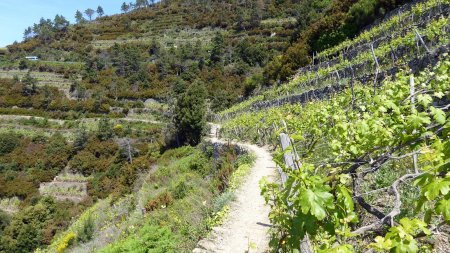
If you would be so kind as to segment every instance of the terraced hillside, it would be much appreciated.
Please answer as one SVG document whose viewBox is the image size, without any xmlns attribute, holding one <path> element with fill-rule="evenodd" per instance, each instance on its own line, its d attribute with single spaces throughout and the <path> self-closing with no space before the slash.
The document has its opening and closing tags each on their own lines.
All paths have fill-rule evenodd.
<svg viewBox="0 0 450 253">
<path fill-rule="evenodd" d="M 87 189 L 88 179 L 80 175 L 76 175 L 67 173 L 63 175 L 56 176 L 52 182 L 41 183 L 39 189 L 39 193 L 44 196 L 51 196 L 59 201 L 71 201 L 77 203 L 82 202 L 87 196 Z"/>
<path fill-rule="evenodd" d="M 450 70 L 448 21 L 450 2 L 429 0 L 407 6 L 353 39 L 316 54 L 311 65 L 300 69 L 290 82 L 262 93 L 215 116 L 222 122 L 221 136 L 266 145 L 279 146 L 280 139 L 287 135 L 291 145 L 284 151 L 279 147 L 273 156 L 283 178 L 282 183 L 262 182 L 262 192 L 271 208 L 270 219 L 275 228 L 271 233 L 273 249 L 285 252 L 308 248 L 314 252 L 446 252 L 450 250 L 448 231 L 448 191 L 444 190 L 449 182 L 449 133 Z M 286 154 L 294 153 L 294 163 L 289 165 Z"/>
<path fill-rule="evenodd" d="M 284 84 L 277 88 L 266 91 L 252 98 L 221 113 L 226 118 L 241 111 L 252 110 L 281 105 L 288 103 L 306 102 L 311 99 L 319 98 L 351 86 L 354 81 L 375 85 L 385 78 L 393 75 L 398 71 L 405 68 L 410 68 L 415 73 L 428 63 L 435 62 L 436 57 L 448 51 L 449 43 L 449 29 L 448 16 L 450 12 L 450 7 L 447 2 L 435 1 L 424 1 L 404 11 L 397 15 L 393 15 L 382 23 L 362 33 L 354 39 L 319 53 L 315 56 L 312 65 L 301 68 L 289 83 Z"/>
<path fill-rule="evenodd" d="M 155 3 L 140 0 L 123 4 L 123 14 L 86 16 L 79 12 L 76 24 L 70 24 L 59 15 L 53 19 L 43 19 L 26 30 L 24 40 L 0 51 L 0 252 L 193 252 L 264 252 L 269 248 L 275 252 L 448 252 L 449 144 L 449 0 L 396 0 L 208 1 L 174 0 Z M 39 56 L 37 61 L 24 60 L 29 55 Z M 212 135 L 207 138 L 208 124 L 212 126 Z"/>
<path fill-rule="evenodd" d="M 59 88 L 64 89 L 68 89 L 72 83 L 72 81 L 66 78 L 62 75 L 50 72 L 30 72 L 30 75 L 38 80 L 38 85 L 41 86 L 50 86 Z M 28 72 L 27 70 L 0 70 L 0 78 L 5 79 L 12 79 L 15 77 L 20 78 L 18 79 L 23 79 Z"/>
<path fill-rule="evenodd" d="M 23 42 L 8 47 L 9 51 L 5 60 L 0 62 L 4 77 L 12 78 L 17 68 L 43 72 L 52 72 L 63 75 L 67 80 L 82 77 L 79 88 L 97 96 L 106 96 L 112 99 L 142 99 L 153 98 L 166 101 L 172 96 L 170 92 L 175 84 L 184 82 L 189 83 L 196 79 L 204 82 L 207 87 L 213 110 L 219 110 L 228 107 L 240 99 L 243 95 L 247 95 L 259 85 L 247 77 L 254 74 L 260 76 L 264 65 L 288 46 L 299 28 L 296 11 L 311 3 L 276 2 L 258 3 L 229 3 L 218 1 L 210 1 L 206 5 L 195 2 L 171 1 L 143 8 L 137 8 L 124 14 L 101 17 L 92 22 L 83 22 L 63 28 L 52 26 L 54 37 L 42 44 L 44 38 L 38 33 L 27 38 Z M 37 55 L 41 60 L 36 62 L 23 62 L 25 55 Z M 308 7 L 319 13 L 330 4 L 325 3 Z M 55 86 L 59 82 L 63 85 L 70 84 L 64 80 L 54 79 L 46 81 Z M 52 24 L 43 23 L 36 26 L 51 26 Z"/>
<path fill-rule="evenodd" d="M 143 36 L 138 38 L 120 37 L 114 40 L 99 40 L 97 39 L 92 42 L 93 47 L 97 49 L 106 49 L 110 48 L 116 44 L 128 44 L 151 45 L 157 41 L 165 48 L 178 47 L 189 44 L 194 45 L 200 43 L 205 47 L 210 47 L 212 40 L 216 33 L 225 32 L 221 29 L 210 29 L 206 28 L 200 29 L 181 29 L 177 28 L 175 29 L 166 29 L 162 31 L 153 31 L 149 33 L 144 34 Z"/>
</svg>

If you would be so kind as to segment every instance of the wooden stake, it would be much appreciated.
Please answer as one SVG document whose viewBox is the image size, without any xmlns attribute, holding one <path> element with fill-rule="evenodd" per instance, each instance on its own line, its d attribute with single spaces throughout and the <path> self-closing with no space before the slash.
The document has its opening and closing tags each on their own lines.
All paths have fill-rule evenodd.
<svg viewBox="0 0 450 253">
<path fill-rule="evenodd" d="M 375 54 L 375 52 L 373 46 L 373 42 L 371 45 L 371 49 L 372 55 L 376 64 L 376 69 L 374 81 L 374 95 L 376 95 L 376 85 L 378 77 L 379 71 L 379 63 L 377 58 Z"/>
<path fill-rule="evenodd" d="M 416 29 L 414 29 L 416 36 L 419 40 L 426 50 L 429 55 L 431 52 L 423 40 L 422 37 Z"/>
<path fill-rule="evenodd" d="M 350 65 L 350 67 L 352 74 L 351 81 L 350 81 L 352 96 L 352 107 L 354 108 L 355 97 L 354 86 L 354 77 L 355 79 L 354 71 L 352 65 Z"/>
<path fill-rule="evenodd" d="M 413 112 L 415 109 L 415 95 L 414 97 L 415 91 L 414 77 L 412 74 L 410 77 L 410 92 L 411 108 Z M 418 156 L 417 154 L 413 154 L 413 163 L 414 169 L 416 174 L 419 173 L 418 164 Z"/>
<path fill-rule="evenodd" d="M 294 148 L 294 152 L 290 151 L 285 152 L 284 157 L 285 166 L 293 170 L 297 170 L 298 168 L 298 164 L 296 163 L 296 159 L 298 159 L 298 155 L 296 153 Z M 301 240 L 300 245 L 300 252 L 303 253 L 313 253 L 312 248 L 310 240 L 308 234 L 306 233 L 304 238 Z M 284 151 L 288 149 L 291 145 L 291 141 L 290 137 L 286 134 L 281 132 L 280 136 L 280 140 L 281 146 Z M 287 175 L 283 172 L 285 171 L 280 170 L 281 178 L 283 184 L 283 186 L 287 179 Z M 287 203 L 290 205 L 293 203 Z M 284 120 L 282 123 L 285 124 Z"/>
</svg>

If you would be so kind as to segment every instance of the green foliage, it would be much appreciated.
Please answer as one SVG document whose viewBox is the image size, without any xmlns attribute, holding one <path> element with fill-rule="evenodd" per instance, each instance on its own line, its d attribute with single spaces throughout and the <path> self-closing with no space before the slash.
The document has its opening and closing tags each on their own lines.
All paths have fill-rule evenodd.
<svg viewBox="0 0 450 253">
<path fill-rule="evenodd" d="M 46 223 L 52 219 L 55 211 L 55 204 L 53 200 L 48 198 L 44 198 L 35 205 L 27 208 L 24 211 L 13 217 L 10 224 L 4 230 L 3 236 L 0 239 L 0 250 L 7 252 L 31 252 L 36 248 L 44 245 L 44 230 Z"/>
<path fill-rule="evenodd" d="M 391 228 L 384 238 L 379 236 L 375 238 L 375 243 L 370 244 L 369 246 L 374 249 L 378 252 L 390 251 L 397 252 L 410 252 L 412 253 L 419 252 L 419 246 L 417 242 L 414 238 L 418 235 L 419 232 L 423 232 L 425 235 L 429 235 L 431 233 L 427 227 L 426 223 L 418 219 L 411 220 L 406 218 L 402 218 L 398 226 Z"/>
<path fill-rule="evenodd" d="M 105 141 L 111 139 L 113 136 L 114 135 L 113 126 L 111 122 L 108 118 L 104 117 L 100 119 L 98 123 L 97 138 L 102 141 Z"/>
<path fill-rule="evenodd" d="M 73 143 L 73 147 L 75 151 L 79 151 L 83 149 L 86 145 L 88 141 L 88 134 L 85 128 L 83 127 L 79 127 L 81 128 L 78 128 L 75 134 L 75 138 Z"/>
<path fill-rule="evenodd" d="M 179 146 L 181 144 L 197 145 L 200 141 L 202 133 L 206 125 L 206 91 L 204 85 L 201 81 L 196 81 L 190 85 L 186 91 L 178 100 L 174 112 L 174 122 L 176 130 L 176 140 Z"/>
<path fill-rule="evenodd" d="M 5 228 L 10 224 L 11 218 L 8 214 L 1 210 L 0 211 L 0 237 L 1 237 Z"/>
<path fill-rule="evenodd" d="M 267 57 L 264 48 L 256 43 L 248 40 L 243 40 L 238 44 L 237 48 L 237 52 L 243 61 L 250 65 L 250 66 L 254 66 L 258 65 L 263 66 Z"/>
<path fill-rule="evenodd" d="M 4 155 L 9 153 L 13 151 L 19 144 L 20 143 L 20 139 L 19 136 L 18 136 L 12 132 L 10 133 L 4 133 L 0 134 L 0 155 Z"/>
<path fill-rule="evenodd" d="M 213 207 L 213 213 L 217 213 L 219 212 L 228 206 L 236 197 L 234 192 L 232 191 L 225 191 L 214 199 L 212 207 Z"/>
<path fill-rule="evenodd" d="M 345 41 L 337 46 L 326 50 L 316 55 L 316 62 L 328 61 L 329 65 L 310 70 L 307 68 L 302 68 L 301 74 L 294 77 L 291 81 L 276 88 L 264 91 L 259 96 L 255 96 L 248 100 L 224 111 L 220 113 L 229 115 L 247 110 L 253 103 L 257 103 L 265 100 L 277 99 L 286 94 L 301 94 L 305 95 L 313 90 L 317 91 L 328 86 L 337 86 L 336 81 L 340 86 L 351 85 L 350 78 L 342 76 L 335 78 L 337 73 L 353 68 L 355 77 L 360 78 L 371 71 L 371 67 L 375 64 L 371 49 L 368 47 L 364 50 L 359 50 L 357 55 L 349 60 L 344 58 L 343 49 L 363 44 L 369 46 L 372 38 L 382 36 L 384 30 L 396 30 L 402 20 L 409 20 L 407 17 L 413 13 L 419 15 L 423 15 L 438 5 L 439 1 L 430 0 L 425 2 L 414 5 L 408 15 L 404 13 L 399 16 L 395 16 L 388 20 L 363 33 L 352 40 Z M 404 32 L 401 37 L 399 31 L 388 39 L 383 41 L 374 48 L 374 52 L 380 64 L 380 71 L 390 71 L 398 64 L 402 64 L 406 61 L 410 61 L 416 59 L 417 55 L 417 49 L 416 42 L 418 42 L 415 31 Z M 435 50 L 448 42 L 448 38 L 445 27 L 448 25 L 448 19 L 440 17 L 436 17 L 426 23 L 424 27 L 417 29 L 418 34 L 426 34 L 432 38 L 431 50 Z M 392 53 L 401 51 L 405 52 L 402 57 L 392 61 Z M 363 67 L 354 68 L 355 66 L 367 66 Z M 311 82 L 314 78 L 318 81 Z"/>
<path fill-rule="evenodd" d="M 22 94 L 23 92 L 24 96 L 30 96 L 36 93 L 37 87 L 36 88 L 37 82 L 37 80 L 30 75 L 30 72 L 27 72 L 27 73 L 23 79 L 22 81 L 23 85 L 23 89 Z"/>
<path fill-rule="evenodd" d="M 83 242 L 84 243 L 90 241 L 93 237 L 95 229 L 95 226 L 93 218 L 90 215 L 88 218 L 84 220 L 82 225 L 78 232 L 77 230 L 76 238 L 79 242 Z"/>
<path fill-rule="evenodd" d="M 300 17 L 304 27 L 297 36 L 298 40 L 293 43 L 283 54 L 281 59 L 275 59 L 265 67 L 266 78 L 265 83 L 273 84 L 277 81 L 285 81 L 292 75 L 294 71 L 301 67 L 306 66 L 310 63 L 312 53 L 322 51 L 333 46 L 337 45 L 347 39 L 355 36 L 363 27 L 372 22 L 378 17 L 384 15 L 386 11 L 391 10 L 407 1 L 400 0 L 396 1 L 370 0 L 361 0 L 359 1 L 325 1 L 317 5 L 312 0 L 305 3 L 311 11 Z M 317 16 L 318 10 L 322 10 L 321 14 Z"/>
<path fill-rule="evenodd" d="M 233 3 L 234 8 L 229 8 L 228 3 L 214 1 L 207 4 L 197 3 L 181 4 L 177 1 L 160 5 L 145 4 L 138 7 L 131 3 L 122 4 L 123 15 L 102 16 L 101 8 L 97 8 L 99 16 L 95 22 L 87 22 L 82 12 L 76 11 L 76 25 L 71 26 L 64 17 L 57 15 L 54 20 L 43 20 L 36 24 L 38 34 L 31 28 L 27 28 L 24 42 L 9 46 L 8 65 L 17 69 L 18 61 L 25 55 L 38 55 L 41 61 L 29 62 L 29 68 L 42 74 L 58 73 L 57 77 L 63 82 L 50 80 L 52 86 L 70 85 L 74 79 L 81 84 L 75 89 L 71 89 L 71 95 L 81 101 L 74 101 L 55 94 L 52 108 L 43 107 L 47 111 L 71 110 L 83 112 L 107 113 L 110 106 L 114 106 L 122 99 L 145 99 L 149 98 L 168 99 L 173 80 L 180 78 L 189 83 L 200 78 L 206 85 L 213 110 L 217 111 L 228 107 L 239 100 L 240 95 L 261 85 L 261 80 L 255 82 L 244 91 L 244 80 L 254 73 L 262 73 L 261 69 L 271 58 L 284 50 L 294 40 L 293 35 L 298 33 L 297 20 L 293 17 L 308 4 L 289 1 L 259 2 L 252 4 Z M 310 4 L 319 12 L 328 1 L 314 1 Z M 93 104 L 93 100 L 99 93 L 102 98 L 101 105 Z M 48 82 L 39 79 L 39 84 Z"/>
<path fill-rule="evenodd" d="M 222 61 L 222 57 L 224 48 L 224 36 L 220 33 L 216 33 L 215 37 L 213 39 L 213 43 L 211 52 L 210 56 L 210 60 L 212 64 L 216 64 Z"/>
<path fill-rule="evenodd" d="M 448 222 L 448 203 L 450 184 L 448 178 L 448 133 L 448 111 L 441 109 L 447 106 L 447 100 L 438 108 L 432 105 L 448 95 L 448 81 L 450 65 L 448 55 L 444 54 L 441 61 L 431 70 L 426 70 L 414 77 L 416 88 L 425 91 L 416 95 L 416 103 L 413 109 L 410 100 L 410 76 L 408 72 L 400 72 L 394 81 L 388 80 L 373 94 L 373 90 L 367 87 L 354 86 L 353 93 L 349 89 L 327 101 L 316 101 L 301 105 L 287 105 L 254 113 L 246 113 L 224 124 L 222 133 L 228 136 L 256 141 L 256 136 L 266 129 L 270 129 L 282 119 L 287 123 L 287 130 L 283 127 L 282 131 L 288 131 L 301 157 L 302 164 L 294 171 L 284 166 L 283 151 L 274 160 L 288 175 L 285 187 L 281 190 L 278 184 L 263 182 L 263 194 L 272 207 L 270 218 L 272 223 L 280 227 L 274 231 L 272 245 L 288 251 L 298 249 L 300 240 L 308 233 L 315 249 L 326 252 L 339 249 L 351 252 L 360 250 L 364 247 L 353 243 L 371 233 L 357 228 L 370 221 L 364 207 L 354 195 L 359 196 L 371 205 L 377 205 L 377 201 L 386 202 L 382 212 L 399 224 L 386 231 L 380 222 L 373 225 L 373 229 L 380 228 L 384 238 L 375 239 L 378 250 L 401 252 L 420 252 L 421 247 L 428 247 L 426 243 L 415 238 L 422 232 L 428 234 L 426 229 L 442 220 Z M 411 169 L 411 152 L 419 152 L 418 173 Z M 279 136 L 275 133 L 264 141 L 276 143 Z M 411 184 L 404 184 L 408 180 L 415 180 L 415 187 Z M 424 221 L 412 220 L 422 216 Z M 359 185 L 364 185 L 364 192 Z"/>
<path fill-rule="evenodd" d="M 188 184 L 185 180 L 180 180 L 175 186 L 173 190 L 172 189 L 173 195 L 173 197 L 176 199 L 181 199 L 187 196 L 189 192 L 193 187 Z"/>
<path fill-rule="evenodd" d="M 228 215 L 230 211 L 230 209 L 229 205 L 226 205 L 218 211 L 213 214 L 211 218 L 210 216 L 207 221 L 207 225 L 209 229 L 219 226 L 223 224 L 223 222 Z"/>
<path fill-rule="evenodd" d="M 27 69 L 28 67 L 27 60 L 23 59 L 19 62 L 19 69 L 22 70 Z"/>
<path fill-rule="evenodd" d="M 102 253 L 120 253 L 125 252 L 148 253 L 165 253 L 176 252 L 175 247 L 177 240 L 168 228 L 146 225 L 138 231 L 136 235 L 131 236 L 124 240 L 119 243 L 114 244 L 100 251 Z"/>
</svg>

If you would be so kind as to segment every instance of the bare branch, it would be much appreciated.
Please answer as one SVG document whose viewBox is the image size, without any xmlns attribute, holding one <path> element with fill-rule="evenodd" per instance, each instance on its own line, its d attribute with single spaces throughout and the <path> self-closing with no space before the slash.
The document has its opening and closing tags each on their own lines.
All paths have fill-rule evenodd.
<svg viewBox="0 0 450 253">
<path fill-rule="evenodd" d="M 415 173 L 413 174 L 408 174 L 404 175 L 398 179 L 392 184 L 391 188 L 395 196 L 395 203 L 393 208 L 390 213 L 389 212 L 386 216 L 379 220 L 373 223 L 366 226 L 364 226 L 352 232 L 353 234 L 358 235 L 365 233 L 374 229 L 387 221 L 391 221 L 391 225 L 393 224 L 392 220 L 399 214 L 400 214 L 400 208 L 402 203 L 401 201 L 400 194 L 398 188 L 399 184 L 406 180 L 411 178 L 413 179 L 423 174 L 424 173 Z"/>
</svg>

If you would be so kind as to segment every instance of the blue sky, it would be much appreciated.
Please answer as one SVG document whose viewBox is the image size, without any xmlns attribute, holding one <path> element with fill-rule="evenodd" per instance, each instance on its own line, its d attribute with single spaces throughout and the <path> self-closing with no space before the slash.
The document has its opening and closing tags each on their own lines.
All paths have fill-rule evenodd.
<svg viewBox="0 0 450 253">
<path fill-rule="evenodd" d="M 120 7 L 124 0 L 0 0 L 0 47 L 1 47 L 11 44 L 16 40 L 21 41 L 23 37 L 23 30 L 34 23 L 38 23 L 41 17 L 53 19 L 56 14 L 61 14 L 67 18 L 72 24 L 74 21 L 74 15 L 77 9 L 83 12 L 87 8 L 97 9 L 97 6 L 101 5 L 107 15 L 119 13 L 120 11 Z"/>
</svg>

